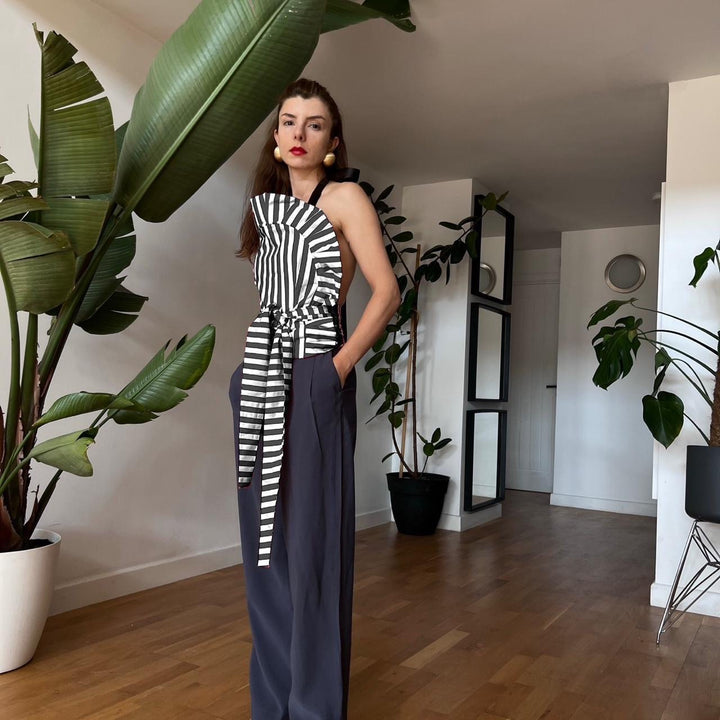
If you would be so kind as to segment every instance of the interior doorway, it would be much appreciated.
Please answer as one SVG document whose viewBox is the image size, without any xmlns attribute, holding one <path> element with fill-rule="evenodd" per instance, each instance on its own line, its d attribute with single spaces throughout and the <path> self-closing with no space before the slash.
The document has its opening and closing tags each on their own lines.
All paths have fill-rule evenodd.
<svg viewBox="0 0 720 720">
<path fill-rule="evenodd" d="M 560 248 L 516 251 L 514 266 L 508 422 L 506 488 L 548 493 L 553 491 L 553 468 L 555 429 L 555 404 L 557 369 L 560 262 Z"/>
</svg>

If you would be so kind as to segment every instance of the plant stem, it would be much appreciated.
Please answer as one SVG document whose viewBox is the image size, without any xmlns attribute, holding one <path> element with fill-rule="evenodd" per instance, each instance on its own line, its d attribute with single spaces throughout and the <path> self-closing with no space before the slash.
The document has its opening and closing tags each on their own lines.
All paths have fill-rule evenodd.
<svg viewBox="0 0 720 720">
<path fill-rule="evenodd" d="M 56 487 L 63 470 L 58 470 L 49 483 L 42 495 L 40 500 L 34 509 L 30 517 L 23 530 L 23 541 L 25 542 L 30 539 Z"/>
<path fill-rule="evenodd" d="M 651 333 L 657 333 L 659 332 L 676 335 L 683 337 L 690 340 L 708 351 L 713 354 L 718 354 L 718 349 L 711 347 L 691 336 L 681 332 L 672 330 L 664 329 L 653 329 L 655 330 L 643 331 L 642 334 L 647 335 Z"/>
<path fill-rule="evenodd" d="M 32 449 L 37 431 L 29 431 L 36 419 L 38 391 L 37 354 L 38 338 L 38 315 L 29 312 L 24 355 L 23 372 L 21 391 L 22 395 L 22 411 L 21 418 L 23 434 L 27 433 L 30 437 L 29 447 L 24 450 L 25 454 Z M 27 498 L 30 482 L 29 467 L 25 467 L 20 475 L 19 487 L 20 503 L 17 516 L 13 520 L 14 524 L 19 527 L 24 523 L 27 509 Z M 27 438 L 23 438 L 22 445 L 25 446 Z"/>
<path fill-rule="evenodd" d="M 653 340 L 646 336 L 646 333 L 640 332 L 638 336 L 656 348 L 666 348 L 685 356 L 691 359 L 704 369 L 708 371 L 709 373 L 714 375 L 714 370 L 709 366 L 696 358 L 692 355 L 680 349 L 658 340 Z"/>
<path fill-rule="evenodd" d="M 717 333 L 713 333 L 705 328 L 689 321 L 685 319 L 657 309 L 643 307 L 631 302 L 630 304 L 637 309 L 650 312 L 669 317 L 692 327 L 708 335 L 717 341 L 719 337 Z M 667 332 L 665 329 L 663 332 Z"/>
<path fill-rule="evenodd" d="M 720 362 L 719 358 L 717 371 L 715 377 L 711 415 L 711 419 L 709 445 L 716 447 L 720 446 Z"/>
<path fill-rule="evenodd" d="M 684 417 L 688 419 L 695 427 L 702 436 L 707 444 L 710 445 L 710 440 L 708 437 L 702 430 L 694 420 L 685 413 L 683 412 Z"/>
<path fill-rule="evenodd" d="M 90 258 L 82 271 L 74 292 L 62 307 L 53 327 L 46 347 L 39 365 L 39 382 L 40 386 L 38 412 L 41 413 L 49 386 L 72 327 L 85 295 L 102 259 L 110 246 L 114 238 L 114 234 L 127 213 L 118 206 L 111 206 L 112 214 L 110 212 L 95 249 L 89 256 Z"/>
<path fill-rule="evenodd" d="M 4 263 L 0 262 L 0 274 L 5 289 L 8 309 L 11 339 L 11 365 L 9 395 L 5 423 L 4 456 L 2 472 L 8 467 L 15 446 L 19 423 L 20 399 L 20 335 L 15 298 L 11 290 L 10 278 Z M 10 488 L 7 494 L 7 508 L 11 518 L 16 515 L 19 499 L 16 489 Z M 0 494 L 5 490 L 0 486 Z"/>
</svg>

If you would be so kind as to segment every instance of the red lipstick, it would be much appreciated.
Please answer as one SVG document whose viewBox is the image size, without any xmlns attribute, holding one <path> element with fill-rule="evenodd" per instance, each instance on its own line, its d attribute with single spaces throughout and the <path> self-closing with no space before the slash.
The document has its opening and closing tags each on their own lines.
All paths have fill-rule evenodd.
<svg viewBox="0 0 720 720">
<path fill-rule="evenodd" d="M 298 156 L 307 154 L 307 152 L 302 148 L 297 146 L 292 148 L 291 148 L 290 152 L 294 155 L 298 155 Z"/>
</svg>

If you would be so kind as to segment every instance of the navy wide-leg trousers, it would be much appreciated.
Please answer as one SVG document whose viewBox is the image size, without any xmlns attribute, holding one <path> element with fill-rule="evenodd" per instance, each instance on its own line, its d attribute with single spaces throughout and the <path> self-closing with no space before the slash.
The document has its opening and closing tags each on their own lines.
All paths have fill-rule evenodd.
<svg viewBox="0 0 720 720">
<path fill-rule="evenodd" d="M 259 530 L 261 442 L 250 486 L 238 488 L 241 540 L 248 610 L 253 638 L 250 666 L 251 720 L 347 720 L 352 618 L 355 518 L 354 463 L 357 424 L 356 409 L 356 373 L 353 368 L 342 388 L 332 359 L 340 346 L 326 352 L 293 360 L 292 388 L 286 415 L 285 444 L 269 567 L 257 567 Z M 230 393 L 237 458 L 239 404 L 242 373 L 242 362 L 231 378 Z"/>
</svg>

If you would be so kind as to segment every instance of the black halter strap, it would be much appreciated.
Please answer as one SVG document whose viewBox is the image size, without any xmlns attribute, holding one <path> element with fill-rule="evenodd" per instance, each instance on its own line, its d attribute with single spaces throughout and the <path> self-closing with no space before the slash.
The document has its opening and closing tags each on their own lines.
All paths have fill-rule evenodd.
<svg viewBox="0 0 720 720">
<path fill-rule="evenodd" d="M 326 177 L 320 181 L 309 198 L 308 203 L 312 205 L 316 205 L 324 188 L 330 180 Z"/>
</svg>

